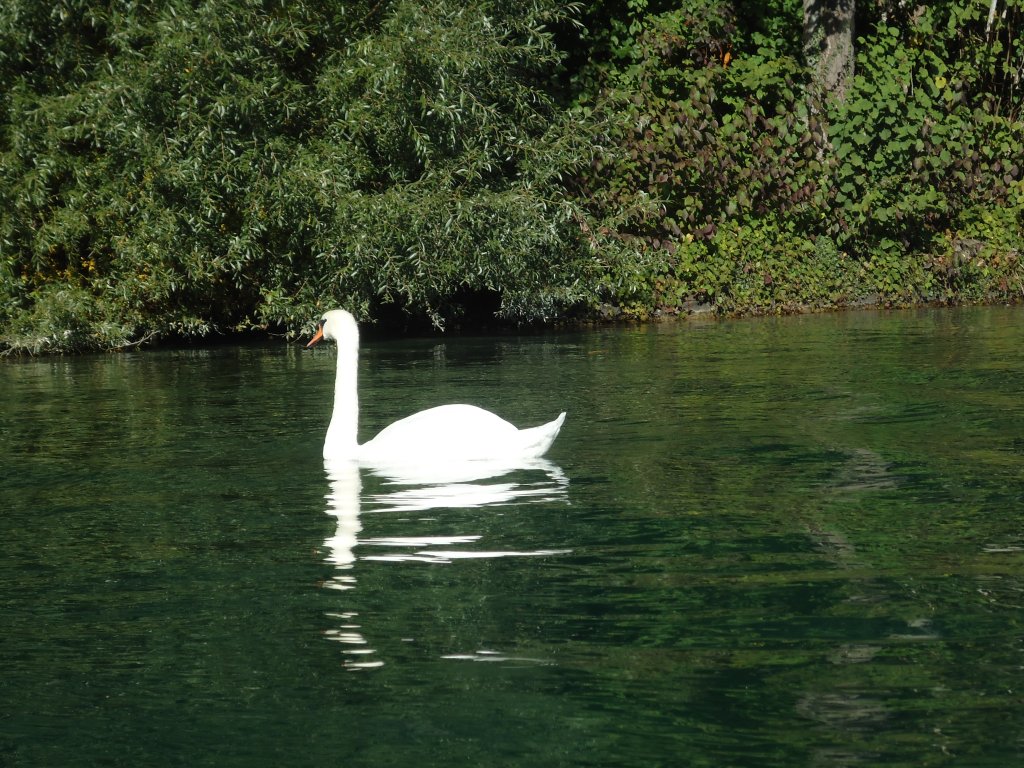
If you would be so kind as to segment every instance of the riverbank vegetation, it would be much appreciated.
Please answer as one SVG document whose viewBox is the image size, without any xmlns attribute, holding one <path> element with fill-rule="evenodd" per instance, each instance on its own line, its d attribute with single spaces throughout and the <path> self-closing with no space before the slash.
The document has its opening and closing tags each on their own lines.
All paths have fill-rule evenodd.
<svg viewBox="0 0 1024 768">
<path fill-rule="evenodd" d="M 257 328 L 292 334 L 306 330 L 325 307 L 347 306 L 365 319 L 406 318 L 452 327 L 475 306 L 514 322 L 611 316 L 643 319 L 704 309 L 725 313 L 796 311 L 854 305 L 1017 301 L 1024 285 L 1024 0 L 906 2 L 853 0 L 600 0 L 586 5 L 542 0 L 280 2 L 276 0 L 221 0 L 124 3 L 118 0 L 11 1 L 0 10 L 0 345 L 8 350 L 49 351 L 102 348 Z M 819 29 L 845 27 L 846 40 L 823 40 Z M 824 24 L 821 13 L 837 13 L 843 24 Z"/>
</svg>

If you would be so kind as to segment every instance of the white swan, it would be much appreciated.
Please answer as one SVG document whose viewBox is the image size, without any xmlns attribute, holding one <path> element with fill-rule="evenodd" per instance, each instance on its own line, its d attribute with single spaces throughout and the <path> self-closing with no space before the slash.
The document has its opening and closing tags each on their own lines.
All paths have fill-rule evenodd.
<svg viewBox="0 0 1024 768">
<path fill-rule="evenodd" d="M 352 315 L 345 310 L 332 310 L 325 314 L 315 335 L 306 346 L 311 347 L 323 339 L 336 340 L 338 355 L 333 414 L 324 443 L 323 456 L 328 461 L 355 461 L 372 466 L 385 467 L 416 465 L 440 467 L 453 461 L 506 462 L 512 464 L 539 457 L 548 450 L 558 434 L 566 414 L 562 412 L 555 420 L 540 426 L 521 430 L 493 413 L 472 405 L 450 404 L 425 410 L 393 423 L 368 442 L 359 446 L 357 439 L 358 417 L 357 372 L 359 337 L 358 327 Z"/>
</svg>

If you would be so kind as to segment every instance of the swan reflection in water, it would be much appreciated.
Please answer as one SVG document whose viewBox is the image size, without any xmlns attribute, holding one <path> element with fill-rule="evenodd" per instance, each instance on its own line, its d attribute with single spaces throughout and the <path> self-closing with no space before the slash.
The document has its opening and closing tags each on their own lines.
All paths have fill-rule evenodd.
<svg viewBox="0 0 1024 768">
<path fill-rule="evenodd" d="M 438 536 L 420 535 L 379 537 L 362 537 L 361 513 L 412 513 L 443 509 L 464 509 L 502 506 L 509 504 L 567 502 L 569 480 L 556 464 L 541 458 L 506 461 L 479 461 L 447 462 L 442 465 L 419 464 L 414 467 L 362 464 L 362 471 L 374 474 L 390 490 L 363 496 L 360 464 L 354 461 L 324 461 L 329 486 L 326 513 L 336 519 L 335 533 L 324 541 L 325 560 L 336 568 L 324 585 L 335 590 L 350 590 L 357 586 L 356 563 L 362 561 L 416 562 L 446 565 L 464 559 L 566 555 L 570 549 L 507 550 L 479 547 L 480 534 Z M 383 666 L 363 636 L 357 615 L 349 611 L 327 614 L 340 623 L 326 632 L 327 637 L 345 645 L 346 667 L 354 670 Z M 505 657 L 481 650 L 473 658 L 492 661 Z M 448 658 L 471 658 L 462 654 Z"/>
</svg>

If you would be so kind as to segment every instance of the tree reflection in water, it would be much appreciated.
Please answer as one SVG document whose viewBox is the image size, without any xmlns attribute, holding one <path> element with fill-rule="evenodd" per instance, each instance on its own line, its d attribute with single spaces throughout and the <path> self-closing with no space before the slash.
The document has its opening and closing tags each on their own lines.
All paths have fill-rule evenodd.
<svg viewBox="0 0 1024 768">
<path fill-rule="evenodd" d="M 569 480 L 559 466 L 543 458 L 512 461 L 472 461 L 408 467 L 382 465 L 362 467 L 356 462 L 325 462 L 325 471 L 330 488 L 325 512 L 336 519 L 335 532 L 324 541 L 324 560 L 334 566 L 334 575 L 323 585 L 334 590 L 349 590 L 357 587 L 356 564 L 361 560 L 446 564 L 465 559 L 567 555 L 568 549 L 505 550 L 472 547 L 483 537 L 479 534 L 361 537 L 361 513 L 406 513 L 445 509 L 467 509 L 529 503 L 567 501 Z M 327 637 L 346 646 L 346 668 L 367 669 L 384 665 L 363 635 L 354 612 L 330 612 L 329 616 L 340 623 L 325 632 Z M 369 472 L 384 481 L 385 487 L 394 489 L 363 496 L 361 472 Z M 370 549 L 371 553 L 357 553 L 357 549 Z"/>
</svg>

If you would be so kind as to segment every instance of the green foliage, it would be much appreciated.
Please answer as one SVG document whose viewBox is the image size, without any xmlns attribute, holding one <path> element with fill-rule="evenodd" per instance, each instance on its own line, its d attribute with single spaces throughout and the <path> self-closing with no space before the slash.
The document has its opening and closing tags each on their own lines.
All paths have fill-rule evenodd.
<svg viewBox="0 0 1024 768">
<path fill-rule="evenodd" d="M 429 315 L 437 326 L 456 311 L 451 299 L 466 290 L 500 293 L 502 314 L 525 319 L 549 316 L 559 306 L 578 301 L 591 266 L 580 250 L 579 208 L 561 191 L 561 179 L 588 162 L 592 150 L 566 114 L 559 112 L 541 85 L 561 58 L 542 25 L 564 19 L 550 8 L 478 7 L 471 12 L 462 4 L 428 6 L 401 3 L 376 31 L 327 61 L 317 84 L 324 110 L 325 136 L 313 149 L 318 156 L 304 157 L 280 196 L 301 207 L 297 214 L 278 216 L 282 238 L 297 217 L 309 225 L 307 250 L 318 257 L 306 261 L 301 280 L 264 299 L 263 319 L 285 323 L 323 302 L 357 304 L 371 312 L 383 304 Z"/>
<path fill-rule="evenodd" d="M 31 295 L 30 310 L 15 315 L 5 334 L 12 348 L 34 353 L 59 349 L 86 349 L 90 348 L 121 349 L 149 340 L 145 335 L 139 337 L 136 330 L 144 325 L 141 316 L 131 317 L 121 310 L 103 301 L 99 301 L 88 291 L 80 287 L 51 284 L 38 289 Z"/>
<path fill-rule="evenodd" d="M 928 266 L 934 281 L 933 289 L 939 299 L 948 301 L 957 300 L 983 301 L 995 299 L 1020 301 L 1024 295 L 1024 182 L 1017 182 L 1008 189 L 1006 205 L 993 208 L 983 204 L 962 210 L 954 226 L 944 234 L 943 247 Z"/>
<path fill-rule="evenodd" d="M 620 214 L 618 236 L 635 246 L 648 300 L 624 305 L 635 314 L 683 311 L 695 301 L 729 312 L 768 311 L 868 302 L 977 301 L 1018 297 L 1023 213 L 1018 192 L 1024 154 L 1024 127 L 1019 121 L 1019 73 L 1013 72 L 1012 57 L 1020 52 L 1021 3 L 1012 1 L 986 34 L 987 14 L 976 4 L 948 0 L 901 17 L 900 9 L 878 5 L 858 46 L 857 74 L 842 101 L 815 102 L 807 93 L 808 76 L 797 56 L 801 47 L 792 22 L 799 17 L 799 3 L 746 4 L 706 0 L 643 16 L 630 4 L 629 42 L 587 82 L 600 82 L 614 113 L 614 147 L 597 160 L 586 182 L 596 216 L 606 209 Z"/>
<path fill-rule="evenodd" d="M 12 86 L 0 165 L 1 241 L 21 285 L 15 311 L 3 325 L 17 328 L 67 305 L 76 318 L 97 324 L 96 333 L 38 334 L 51 350 L 111 344 L 99 318 L 111 318 L 131 339 L 172 333 L 192 335 L 241 321 L 256 294 L 253 279 L 261 254 L 247 247 L 243 224 L 257 204 L 251 193 L 261 180 L 274 175 L 291 147 L 287 131 L 296 117 L 311 102 L 295 84 L 306 73 L 292 62 L 317 53 L 310 41 L 323 21 L 303 7 L 288 9 L 250 2 L 227 9 L 209 3 L 194 9 L 183 4 L 131 9 L 82 2 L 59 5 L 48 14 L 27 15 L 38 3 L 13 4 L 0 17 L 7 53 L 1 64 Z M 20 337 L 7 335 L 5 342 L 17 348 Z"/>
<path fill-rule="evenodd" d="M 820 131 L 802 96 L 802 70 L 794 60 L 765 51 L 732 59 L 733 20 L 720 2 L 707 14 L 707 2 L 657 17 L 639 36 L 640 62 L 622 75 L 609 97 L 619 103 L 615 135 L 621 150 L 595 162 L 590 195 L 596 206 L 635 213 L 624 221 L 619 234 L 638 244 L 645 255 L 654 252 L 653 301 L 666 312 L 693 298 L 730 310 L 796 305 L 799 295 L 816 303 L 831 290 L 828 280 L 820 283 L 821 295 L 812 295 L 811 271 L 787 289 L 782 286 L 792 276 L 781 264 L 788 258 L 798 263 L 801 254 L 817 252 L 807 235 L 824 215 L 828 196 L 821 183 L 828 173 L 815 143 Z"/>
<path fill-rule="evenodd" d="M 11 86 L 0 103 L 0 275 L 5 302 L 0 312 L 1 341 L 9 347 L 52 350 L 112 346 L 132 340 L 259 326 L 301 331 L 328 305 L 344 304 L 366 316 L 393 308 L 429 317 L 439 325 L 457 312 L 456 299 L 467 292 L 494 291 L 506 316 L 541 319 L 582 298 L 586 282 L 608 267 L 596 256 L 602 237 L 566 191 L 564 181 L 591 159 L 589 137 L 550 96 L 561 58 L 548 27 L 572 25 L 574 8 L 548 2 L 288 3 L 254 0 L 132 5 L 79 0 L 50 7 L 19 0 L 0 9 L 0 73 Z M 65 319 L 73 333 L 27 333 L 45 317 Z"/>
<path fill-rule="evenodd" d="M 834 154 L 835 206 L 838 216 L 833 229 L 840 242 L 871 269 L 876 288 L 885 296 L 896 299 L 982 300 L 1013 293 L 995 286 L 952 254 L 950 243 L 973 239 L 974 235 L 950 230 L 968 210 L 983 218 L 998 212 L 1007 229 L 985 234 L 1003 239 L 1008 253 L 1021 248 L 1021 206 L 1011 189 L 1021 178 L 1024 153 L 1024 127 L 1016 118 L 1019 104 L 1008 112 L 1000 111 L 1000 100 L 992 92 L 994 70 L 990 54 L 1000 48 L 998 29 L 988 45 L 979 39 L 977 25 L 984 20 L 967 8 L 948 3 L 924 10 L 903 29 L 882 24 L 860 42 L 857 71 L 845 102 L 830 105 L 830 137 Z M 999 285 L 1013 283 L 1006 260 L 998 263 Z"/>
<path fill-rule="evenodd" d="M 293 2 L 234 0 L 122 3 L 109 0 L 11 1 L 0 6 L 0 272 L 0 347 L 38 351 L 117 347 L 171 335 L 188 336 L 255 327 L 301 332 L 327 305 L 345 305 L 365 318 L 403 312 L 442 325 L 459 315 L 466 297 L 487 295 L 507 319 L 540 321 L 571 310 L 617 309 L 635 317 L 684 312 L 700 303 L 722 312 L 783 311 L 866 302 L 975 301 L 1019 299 L 1024 238 L 1024 125 L 1021 121 L 1024 0 L 1002 0 L 990 25 L 986 4 L 955 0 L 918 5 L 889 2 L 859 5 L 856 73 L 841 100 L 812 98 L 802 56 L 799 0 L 605 0 L 583 5 L 544 0 Z"/>
</svg>

